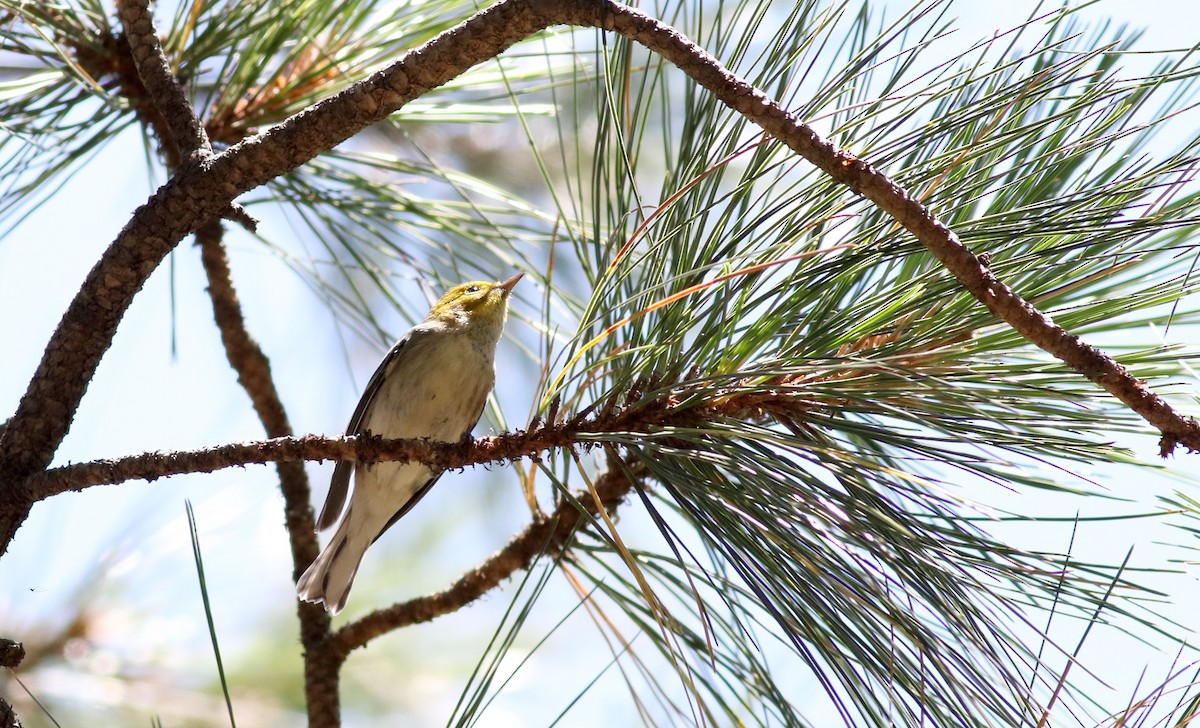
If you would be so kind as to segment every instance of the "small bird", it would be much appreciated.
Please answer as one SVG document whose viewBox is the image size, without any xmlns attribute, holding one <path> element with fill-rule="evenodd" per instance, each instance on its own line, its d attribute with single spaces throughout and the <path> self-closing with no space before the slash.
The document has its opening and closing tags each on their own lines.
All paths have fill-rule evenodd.
<svg viewBox="0 0 1200 728">
<path fill-rule="evenodd" d="M 454 287 L 435 304 L 426 318 L 397 341 L 372 375 L 347 427 L 346 435 L 372 434 L 388 438 L 423 438 L 453 443 L 467 439 L 480 417 L 495 380 L 494 355 L 506 320 L 509 294 L 523 273 L 502 282 L 469 282 Z M 425 495 L 442 473 L 418 462 L 357 463 L 340 460 L 335 467 L 327 499 L 317 522 L 318 531 L 328 529 L 343 511 L 352 468 L 355 474 L 354 492 L 333 538 L 297 582 L 297 593 L 303 601 L 322 603 L 334 615 L 342 610 L 366 549 Z"/>
</svg>

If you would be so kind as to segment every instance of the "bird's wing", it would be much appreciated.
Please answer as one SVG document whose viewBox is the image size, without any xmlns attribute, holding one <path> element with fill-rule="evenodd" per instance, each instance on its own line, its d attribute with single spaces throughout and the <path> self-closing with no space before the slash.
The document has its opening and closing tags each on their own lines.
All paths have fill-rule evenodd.
<svg viewBox="0 0 1200 728">
<path fill-rule="evenodd" d="M 317 530 L 322 531 L 334 525 L 339 517 L 344 506 L 349 485 L 349 478 L 355 464 L 351 461 L 338 461 L 335 467 L 327 497 L 317 521 Z"/>
<path fill-rule="evenodd" d="M 367 410 L 377 395 L 390 369 L 412 338 L 415 330 L 409 332 L 394 344 L 377 368 L 368 382 L 360 400 L 345 430 L 346 435 L 360 435 L 364 418 Z M 343 460 L 336 463 L 327 498 L 317 521 L 317 530 L 324 530 L 335 524 L 344 507 L 349 487 L 350 476 L 354 468 L 354 461 Z"/>
</svg>

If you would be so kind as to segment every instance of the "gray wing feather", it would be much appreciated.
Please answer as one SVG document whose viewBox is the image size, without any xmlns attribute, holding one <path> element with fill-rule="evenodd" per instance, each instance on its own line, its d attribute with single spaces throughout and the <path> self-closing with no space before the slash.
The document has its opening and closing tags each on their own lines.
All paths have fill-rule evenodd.
<svg viewBox="0 0 1200 728">
<path fill-rule="evenodd" d="M 348 491 L 350 474 L 353 470 L 354 463 L 350 461 L 338 461 L 335 466 L 327 497 L 317 521 L 317 531 L 324 531 L 335 524 L 343 509 Z"/>
<path fill-rule="evenodd" d="M 383 359 L 370 379 L 345 431 L 346 436 L 360 434 L 366 411 L 378 393 L 389 369 L 405 346 L 412 338 L 414 332 L 411 331 L 393 345 L 391 349 Z M 325 530 L 336 523 L 344 507 L 349 487 L 350 476 L 354 469 L 354 461 L 338 461 L 335 467 L 327 497 L 317 521 L 317 530 Z"/>
</svg>

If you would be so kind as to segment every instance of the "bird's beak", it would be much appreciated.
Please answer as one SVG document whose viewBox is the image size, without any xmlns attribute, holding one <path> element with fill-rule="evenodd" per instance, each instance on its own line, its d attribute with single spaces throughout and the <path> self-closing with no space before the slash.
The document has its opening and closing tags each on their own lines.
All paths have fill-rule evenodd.
<svg viewBox="0 0 1200 728">
<path fill-rule="evenodd" d="M 502 289 L 506 295 L 508 295 L 517 282 L 522 278 L 524 274 L 522 271 L 509 279 L 498 284 L 498 288 Z"/>
</svg>

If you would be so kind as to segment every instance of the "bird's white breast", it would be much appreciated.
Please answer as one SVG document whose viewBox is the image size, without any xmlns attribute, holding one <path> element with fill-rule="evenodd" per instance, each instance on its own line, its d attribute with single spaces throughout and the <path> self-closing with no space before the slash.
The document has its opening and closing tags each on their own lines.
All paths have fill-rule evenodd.
<svg viewBox="0 0 1200 728">
<path fill-rule="evenodd" d="M 480 347 L 469 333 L 452 330 L 436 330 L 412 337 L 407 346 L 413 347 L 397 360 L 365 415 L 364 428 L 380 436 L 399 438 L 427 438 L 455 443 L 474 426 L 494 382 L 493 347 Z M 428 347 L 438 346 L 437 357 L 427 357 Z"/>
</svg>

